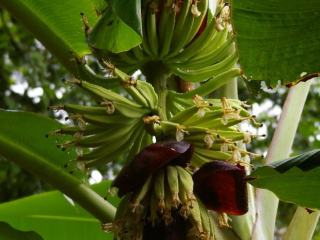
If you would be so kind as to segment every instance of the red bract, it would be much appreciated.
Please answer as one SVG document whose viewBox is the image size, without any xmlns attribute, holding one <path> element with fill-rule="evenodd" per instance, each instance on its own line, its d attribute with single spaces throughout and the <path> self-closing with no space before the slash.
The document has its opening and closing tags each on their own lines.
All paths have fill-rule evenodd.
<svg viewBox="0 0 320 240">
<path fill-rule="evenodd" d="M 175 141 L 167 141 L 165 142 L 152 144 L 143 149 L 139 154 L 135 156 L 133 160 L 121 170 L 116 179 L 114 180 L 113 185 L 119 189 L 118 194 L 120 197 L 124 195 L 129 192 L 132 192 L 138 189 L 147 179 L 151 175 L 156 172 L 160 168 L 169 164 L 174 165 L 179 165 L 184 167 L 189 164 L 192 156 L 193 151 L 193 147 L 188 143 L 183 141 L 179 142 Z"/>
<path fill-rule="evenodd" d="M 247 176 L 243 166 L 231 164 L 223 161 L 212 161 L 212 162 L 205 164 L 193 175 L 194 185 L 194 191 L 207 208 L 219 212 L 223 212 L 234 215 L 240 215 L 245 214 L 248 210 L 247 189 L 245 177 Z"/>
</svg>

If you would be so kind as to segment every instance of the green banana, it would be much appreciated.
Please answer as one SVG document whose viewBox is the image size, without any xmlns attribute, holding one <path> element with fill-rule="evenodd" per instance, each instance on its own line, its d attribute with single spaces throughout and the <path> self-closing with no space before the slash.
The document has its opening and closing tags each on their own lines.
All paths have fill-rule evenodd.
<svg viewBox="0 0 320 240">
<path fill-rule="evenodd" d="M 236 52 L 233 52 L 235 53 L 231 55 L 227 57 L 227 58 L 220 62 L 200 69 L 196 70 L 177 68 L 173 68 L 174 73 L 183 79 L 193 82 L 198 82 L 206 80 L 212 77 L 215 77 L 220 74 L 230 69 L 235 66 L 235 65 L 238 60 L 238 56 Z"/>
<path fill-rule="evenodd" d="M 175 166 L 170 166 L 170 165 L 166 167 L 166 171 L 168 184 L 171 194 L 172 198 L 172 205 L 177 209 L 180 203 L 179 195 L 179 181 L 178 172 Z"/>
<path fill-rule="evenodd" d="M 121 115 L 117 114 L 101 116 L 95 115 L 89 115 L 83 114 L 85 115 L 81 115 L 82 119 L 89 123 L 94 124 L 92 125 L 104 126 L 119 125 L 129 125 L 133 123 L 136 119 L 129 119 Z"/>
<path fill-rule="evenodd" d="M 176 56 L 172 55 L 171 58 L 166 58 L 168 63 L 169 64 L 178 62 L 182 62 L 186 63 L 189 59 L 196 55 L 198 51 L 202 51 L 204 48 L 205 50 L 210 43 L 209 39 L 210 40 L 215 34 L 218 34 L 215 27 L 215 21 L 213 18 L 211 21 L 205 29 L 203 33 L 196 39 L 186 47 L 185 47 L 183 51 L 177 55 Z"/>
<path fill-rule="evenodd" d="M 187 39 L 187 43 L 191 42 L 194 38 L 198 32 L 207 14 L 208 8 L 208 0 L 199 0 L 201 1 L 196 1 L 192 4 L 191 9 L 191 11 L 195 17 L 192 27 Z M 199 17 L 195 15 L 198 14 L 200 13 Z"/>
<path fill-rule="evenodd" d="M 166 184 L 165 189 L 165 209 L 163 214 L 162 217 L 163 220 L 165 225 L 167 226 L 171 224 L 174 220 L 174 218 L 172 216 L 172 209 L 175 208 L 174 203 L 172 201 L 171 195 L 169 191 L 168 192 L 168 187 Z"/>
<path fill-rule="evenodd" d="M 147 108 L 149 108 L 149 104 L 144 95 L 139 91 L 138 90 L 135 86 L 127 86 L 129 87 L 125 87 L 125 89 L 130 95 L 135 101 L 136 102 L 141 105 Z"/>
<path fill-rule="evenodd" d="M 94 125 L 90 125 L 88 124 L 83 127 L 85 128 L 80 128 L 76 126 L 70 126 L 64 127 L 53 132 L 53 134 L 66 134 L 70 135 L 79 134 L 82 136 L 85 136 L 95 134 L 100 132 L 104 130 L 104 128 L 99 126 Z"/>
<path fill-rule="evenodd" d="M 214 233 L 211 230 L 211 222 L 210 217 L 208 213 L 208 211 L 202 202 L 197 198 L 198 205 L 200 210 L 202 226 L 203 226 L 203 230 L 205 234 L 208 237 L 205 239 L 212 239 Z"/>
<path fill-rule="evenodd" d="M 160 54 L 160 58 L 163 58 L 170 53 L 171 46 L 173 34 L 174 32 L 175 22 L 176 16 L 176 12 L 173 10 L 171 10 L 171 12 L 169 16 L 168 23 L 169 28 L 167 29 L 166 30 L 166 35 L 163 41 L 162 40 L 162 44 L 163 42 Z"/>
<path fill-rule="evenodd" d="M 232 152 L 227 152 L 215 151 L 210 149 L 202 148 L 197 148 L 196 146 L 195 150 L 195 154 L 196 153 L 202 156 L 211 160 L 211 159 L 216 160 L 231 160 L 232 156 Z"/>
<path fill-rule="evenodd" d="M 158 106 L 158 96 L 155 91 L 152 85 L 149 83 L 145 81 L 139 80 L 137 80 L 135 87 L 145 99 L 147 103 L 147 107 L 148 107 L 153 110 L 156 110 Z"/>
<path fill-rule="evenodd" d="M 175 34 L 173 37 L 172 45 L 169 56 L 168 54 L 167 57 L 168 58 L 169 58 L 175 55 L 180 52 L 183 48 L 188 42 L 188 37 L 190 33 L 191 32 L 195 17 L 189 9 L 184 25 L 188 27 L 186 27 L 182 28 L 186 30 L 184 33 L 175 39 Z M 170 65 L 167 66 L 170 67 Z"/>
<path fill-rule="evenodd" d="M 147 36 L 148 44 L 152 53 L 153 57 L 157 57 L 158 55 L 159 46 L 157 34 L 157 25 L 156 14 L 156 10 L 158 7 L 158 3 L 154 0 L 152 1 L 151 1 L 147 9 L 147 19 L 146 23 L 147 27 Z"/>
<path fill-rule="evenodd" d="M 184 123 L 188 121 L 190 122 L 190 118 L 193 118 L 193 116 L 198 114 L 199 110 L 199 107 L 195 106 L 192 106 L 182 111 L 175 115 L 171 118 L 170 117 L 170 121 L 178 123 Z"/>
<path fill-rule="evenodd" d="M 201 58 L 195 60 L 193 59 L 188 60 L 190 61 L 179 63 L 173 63 L 173 65 L 172 66 L 184 68 L 197 69 L 207 67 L 220 62 L 222 61 L 229 56 L 233 54 L 235 54 L 236 51 L 234 42 L 234 38 L 230 38 L 226 40 L 223 44 L 218 47 L 214 48 L 214 52 L 213 50 L 210 54 L 205 54 L 201 55 Z"/>
<path fill-rule="evenodd" d="M 165 208 L 165 200 L 164 202 L 165 196 L 165 174 L 164 169 L 160 169 L 155 177 L 154 182 L 154 191 L 156 198 L 158 201 L 158 206 L 160 213 L 163 213 Z"/>
<path fill-rule="evenodd" d="M 121 145 L 125 147 L 122 148 L 119 148 L 113 151 L 111 151 L 105 155 L 102 155 L 96 158 L 91 160 L 83 161 L 85 166 L 85 168 L 89 168 L 94 167 L 101 165 L 106 165 L 107 163 L 114 162 L 118 161 L 122 159 L 126 156 L 124 149 L 128 146 Z M 114 144 L 113 146 L 110 147 L 114 147 Z"/>
<path fill-rule="evenodd" d="M 148 133 L 144 130 L 144 126 L 142 125 L 131 135 L 133 136 L 132 141 L 133 143 L 131 147 L 130 148 L 127 158 L 128 161 L 131 161 L 135 155 L 137 155 L 140 151 L 143 148 L 142 143 L 144 139 Z"/>
<path fill-rule="evenodd" d="M 130 134 L 134 128 L 135 125 L 125 125 L 127 126 L 123 126 L 109 129 L 97 134 L 91 136 L 85 137 L 83 137 L 77 140 L 75 140 L 75 144 L 78 146 L 85 147 L 96 147 L 100 145 L 115 142 L 121 142 L 121 141 L 125 135 Z"/>
<path fill-rule="evenodd" d="M 177 172 L 178 172 L 179 182 L 179 190 L 182 188 L 186 191 L 187 197 L 190 200 L 194 200 L 195 198 L 193 192 L 193 185 L 194 185 L 192 177 L 190 173 L 185 169 L 179 166 L 176 166 Z"/>
<path fill-rule="evenodd" d="M 194 152 L 191 162 L 192 164 L 192 166 L 199 167 L 206 163 L 210 162 L 210 159 L 201 155 L 196 152 Z"/>
<path fill-rule="evenodd" d="M 117 110 L 122 114 L 127 117 L 132 118 L 139 118 L 147 113 L 147 109 L 144 108 L 140 105 L 131 101 L 128 99 L 112 91 L 96 85 L 83 81 L 80 84 L 82 87 L 94 94 L 104 99 L 111 101 L 115 108 Z"/>
<path fill-rule="evenodd" d="M 193 96 L 198 95 L 202 96 L 203 97 L 208 95 L 222 86 L 234 78 L 241 75 L 242 71 L 241 69 L 237 68 L 232 68 L 210 79 L 205 83 L 201 85 L 197 88 L 189 92 L 183 93 L 178 95 L 176 95 L 180 97 L 180 101 L 182 99 L 187 99 Z"/>
<path fill-rule="evenodd" d="M 151 191 L 150 202 L 150 220 L 153 226 L 157 223 L 159 219 L 158 218 L 158 210 L 159 208 L 157 199 L 155 195 L 155 192 L 153 191 Z"/>
<path fill-rule="evenodd" d="M 207 56 L 208 56 L 226 42 L 230 34 L 227 28 L 220 32 L 216 32 L 216 34 L 212 35 L 211 39 L 209 39 L 208 44 L 205 48 L 203 48 L 199 51 L 191 58 L 190 57 L 189 61 L 195 61 Z"/>
<path fill-rule="evenodd" d="M 130 148 L 128 147 L 132 144 L 132 140 L 131 138 L 132 134 L 128 134 L 124 135 L 120 142 L 116 141 L 114 141 L 110 143 L 100 145 L 99 147 L 95 148 L 88 153 L 84 154 L 83 155 L 78 157 L 79 162 L 80 161 L 91 161 L 95 159 L 102 159 L 102 161 L 105 156 L 109 156 L 112 153 L 120 149 L 124 150 Z M 135 130 L 138 127 L 140 126 L 135 126 Z M 106 163 L 109 159 L 105 159 Z"/>
<path fill-rule="evenodd" d="M 189 14 L 192 0 L 184 0 L 182 4 L 182 6 L 179 12 L 174 29 L 172 40 L 173 45 L 175 45 L 185 36 L 185 32 L 182 32 L 185 30 L 185 26 L 192 28 L 186 24 L 187 15 Z"/>
<path fill-rule="evenodd" d="M 172 0 L 168 0 L 163 4 L 162 8 L 159 21 L 159 26 L 158 31 L 159 33 L 158 38 L 160 46 L 161 46 L 160 51 L 160 56 L 164 56 L 166 51 L 163 49 L 166 48 L 169 50 L 172 36 L 171 32 L 173 32 L 175 25 L 175 13 Z M 165 45 L 169 45 L 165 47 L 164 48 Z"/>
<path fill-rule="evenodd" d="M 87 106 L 72 104 L 67 104 L 63 105 L 50 107 L 53 109 L 62 109 L 70 113 L 86 114 L 99 115 L 111 114 L 114 112 L 110 111 L 107 107 L 101 107 Z"/>
<path fill-rule="evenodd" d="M 140 203 L 147 195 L 150 190 L 150 188 L 152 181 L 152 176 L 150 176 L 143 185 L 138 193 L 134 198 L 132 202 L 132 212 L 135 212 L 138 207 L 139 207 Z"/>
<path fill-rule="evenodd" d="M 192 116 L 198 112 L 199 108 L 196 106 L 192 106 L 179 112 L 171 118 L 170 117 L 170 121 L 177 123 L 182 123 L 186 121 Z"/>
<path fill-rule="evenodd" d="M 195 232 L 195 236 L 199 236 L 203 235 L 204 230 L 203 229 L 202 223 L 201 212 L 198 202 L 196 199 L 192 201 L 192 207 L 190 209 L 190 216 L 189 218 L 195 227 L 196 227 Z"/>
</svg>

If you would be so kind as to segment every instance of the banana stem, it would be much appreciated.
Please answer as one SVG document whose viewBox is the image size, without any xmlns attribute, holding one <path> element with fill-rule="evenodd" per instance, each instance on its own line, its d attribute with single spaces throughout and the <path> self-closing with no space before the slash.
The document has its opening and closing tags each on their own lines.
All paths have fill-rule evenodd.
<svg viewBox="0 0 320 240">
<path fill-rule="evenodd" d="M 307 240 L 311 240 L 315 230 L 317 223 L 319 219 L 320 213 L 319 211 L 315 211 L 311 213 L 307 212 L 307 210 L 306 209 L 302 207 L 298 207 L 291 221 L 287 231 L 282 239 L 287 240 L 301 240 L 299 239 Z"/>
<path fill-rule="evenodd" d="M 168 92 L 167 85 L 167 81 L 170 76 L 170 72 L 169 71 L 164 65 L 159 62 L 153 62 L 155 63 L 150 63 L 145 66 L 144 69 L 143 73 L 144 73 L 147 79 L 147 81 L 151 83 L 154 87 L 159 99 L 158 104 L 158 113 L 161 120 L 167 120 L 167 96 Z"/>
<path fill-rule="evenodd" d="M 291 88 L 285 101 L 278 125 L 273 136 L 266 159 L 266 163 L 269 164 L 275 161 L 289 157 L 293 142 L 300 119 L 303 108 L 311 85 L 311 81 L 304 83 L 299 83 L 298 85 Z M 275 223 L 279 199 L 271 192 L 261 189 L 256 189 L 256 199 L 257 217 L 252 235 L 252 240 L 266 240 L 273 239 L 274 235 Z"/>
</svg>

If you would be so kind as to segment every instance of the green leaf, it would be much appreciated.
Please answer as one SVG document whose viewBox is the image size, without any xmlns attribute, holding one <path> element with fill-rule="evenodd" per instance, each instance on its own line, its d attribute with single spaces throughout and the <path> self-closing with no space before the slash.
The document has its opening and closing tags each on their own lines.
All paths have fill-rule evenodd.
<svg viewBox="0 0 320 240">
<path fill-rule="evenodd" d="M 137 33 L 117 16 L 109 7 L 103 14 L 88 36 L 88 41 L 91 47 L 95 49 L 104 50 L 115 53 L 126 51 L 140 44 L 142 40 L 141 36 Z"/>
<path fill-rule="evenodd" d="M 90 24 L 94 25 L 97 19 L 94 3 L 89 0 L 56 0 L 52 1 L 38 0 L 1 0 L 1 5 L 6 8 L 7 8 L 10 13 L 24 24 L 28 30 L 32 32 L 35 36 L 41 42 L 74 74 L 78 73 L 80 66 L 76 62 L 70 51 L 80 57 L 91 52 L 90 51 L 87 45 L 80 14 L 82 11 L 87 17 Z"/>
<path fill-rule="evenodd" d="M 119 18 L 129 26 L 137 33 L 141 36 L 142 36 L 142 27 L 141 6 L 141 0 L 129 0 L 131 1 L 125 0 L 110 0 L 111 5 L 114 12 Z"/>
<path fill-rule="evenodd" d="M 313 150 L 315 151 L 308 152 L 295 157 L 275 162 L 268 166 L 259 167 L 248 177 L 249 183 L 258 188 L 262 188 L 267 189 L 275 193 L 282 201 L 294 203 L 303 207 L 318 209 L 320 209 L 320 195 L 316 193 L 320 187 L 320 163 L 319 158 L 320 154 L 320 150 Z"/>
<path fill-rule="evenodd" d="M 109 222 L 114 218 L 115 212 L 115 208 L 90 188 L 83 182 L 58 167 L 60 162 L 68 159 L 68 154 L 63 154 L 56 149 L 54 142 L 45 142 L 45 134 L 49 131 L 56 128 L 59 124 L 55 121 L 49 119 L 36 114 L 19 112 L 0 111 L 0 154 L 8 159 L 16 163 L 30 172 L 38 176 L 64 193 L 79 203 L 79 204 L 102 222 Z"/>
<path fill-rule="evenodd" d="M 57 149 L 57 143 L 62 141 L 66 138 L 58 138 L 53 136 L 49 136 L 48 134 L 62 127 L 60 123 L 47 117 L 37 114 L 29 112 L 8 111 L 0 110 L 0 137 L 6 139 L 15 143 L 15 145 L 19 146 L 36 151 L 38 155 L 42 157 L 47 158 L 50 152 L 50 158 L 55 165 L 61 167 L 69 160 L 76 158 L 75 152 L 71 152 L 67 153 Z"/>
<path fill-rule="evenodd" d="M 20 239 L 27 240 L 43 240 L 37 233 L 29 231 L 30 232 L 27 232 L 19 231 L 13 228 L 8 224 L 3 222 L 0 222 L 0 235 L 2 240 L 22 240 Z"/>
<path fill-rule="evenodd" d="M 105 240 L 112 239 L 112 234 L 108 234 L 102 231 L 100 222 L 89 214 L 76 204 L 66 198 L 64 195 L 57 191 L 50 192 L 39 194 L 6 203 L 0 205 L 0 221 L 5 221 L 15 228 L 21 231 L 34 231 L 41 235 L 45 240 L 67 240 L 71 239 L 84 240 L 92 239 L 93 240 Z M 106 189 L 110 186 L 110 182 L 106 181 L 92 187 L 99 192 L 102 196 L 105 195 Z M 118 199 L 112 198 L 113 205 L 118 203 Z M 27 238 L 19 238 L 23 240 Z"/>
<path fill-rule="evenodd" d="M 243 0 L 239 1 L 232 1 L 233 12 L 233 23 L 236 34 L 236 39 L 240 55 L 240 63 L 247 77 L 254 80 L 263 80 L 274 87 L 279 79 L 285 84 L 300 79 L 301 73 L 305 72 L 309 74 L 320 72 L 320 58 L 318 57 L 320 53 L 320 25 L 318 20 L 320 15 L 320 1 L 316 0 L 308 0 L 304 1 L 296 0 L 284 0 L 276 1 L 272 0 L 260 1 Z"/>
<path fill-rule="evenodd" d="M 307 171 L 320 166 L 320 160 L 319 162 L 320 156 L 320 149 L 315 149 L 317 150 L 310 151 L 291 158 L 279 161 L 272 163 L 272 166 L 278 171 L 282 173 L 287 171 L 291 168 L 293 167 L 297 167 L 304 171 Z"/>
<path fill-rule="evenodd" d="M 57 148 L 57 144 L 66 141 L 67 137 L 56 137 L 48 134 L 62 127 L 62 124 L 56 121 L 41 115 L 28 112 L 24 112 L 6 111 L 0 110 L 0 138 L 1 138 L 14 143 L 17 148 L 22 148 L 29 149 L 34 152 L 39 156 L 48 160 L 56 166 L 67 171 L 72 171 L 74 176 L 80 177 L 84 179 L 86 176 L 75 166 L 70 165 L 70 162 L 76 158 L 76 154 L 75 151 L 71 151 L 65 152 Z M 65 163 L 69 163 L 67 168 L 65 167 Z M 2 153 L 0 146 L 0 154 Z"/>
</svg>

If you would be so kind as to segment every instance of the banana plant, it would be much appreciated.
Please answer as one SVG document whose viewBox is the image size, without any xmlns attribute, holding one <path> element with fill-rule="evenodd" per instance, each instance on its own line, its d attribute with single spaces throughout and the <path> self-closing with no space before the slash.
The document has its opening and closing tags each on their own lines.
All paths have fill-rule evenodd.
<svg viewBox="0 0 320 240">
<path fill-rule="evenodd" d="M 0 154 L 48 182 L 65 195 L 54 192 L 0 205 L 5 211 L 0 211 L 0 229 L 7 238 L 24 235 L 30 239 L 115 239 L 119 240 L 174 239 L 228 240 L 273 239 L 278 200 L 290 202 L 300 205 L 289 226 L 284 239 L 311 239 L 319 216 L 320 201 L 317 191 L 320 184 L 319 149 L 289 159 L 290 152 L 303 107 L 313 78 L 319 76 L 319 58 L 308 51 L 320 51 L 318 44 L 308 45 L 320 39 L 317 24 L 308 24 L 316 19 L 320 4 L 310 0 L 308 5 L 296 1 L 266 1 L 262 3 L 249 1 L 178 0 L 59 0 L 48 2 L 37 0 L 0 0 L 0 4 L 25 25 L 45 47 L 49 49 L 73 75 L 66 83 L 82 90 L 95 99 L 96 105 L 82 105 L 67 103 L 48 107 L 52 111 L 66 110 L 70 124 L 62 125 L 53 120 L 30 113 L 0 110 Z M 257 128 L 262 126 L 248 110 L 250 106 L 237 98 L 236 79 L 258 83 L 263 80 L 270 89 L 278 84 L 287 85 L 290 89 L 266 158 L 259 154 L 247 151 L 246 145 L 260 137 L 243 130 L 241 125 L 246 122 Z M 113 181 L 92 187 L 87 182 L 86 172 L 111 163 L 121 164 L 122 168 Z M 37 217 L 46 218 L 59 219 L 65 223 L 56 226 L 59 233 L 52 232 L 50 221 L 36 221 Z M 40 204 L 48 200 L 48 208 L 57 206 L 59 212 L 50 211 Z M 302 35 L 298 30 L 304 29 L 307 24 L 310 29 L 309 35 Z M 79 234 L 85 227 L 91 234 Z M 99 65 L 101 71 L 92 68 L 93 63 Z M 13 206 L 19 207 L 22 211 L 16 212 Z M 261 163 L 255 167 L 251 160 Z M 30 204 L 36 208 L 30 212 Z"/>
</svg>

